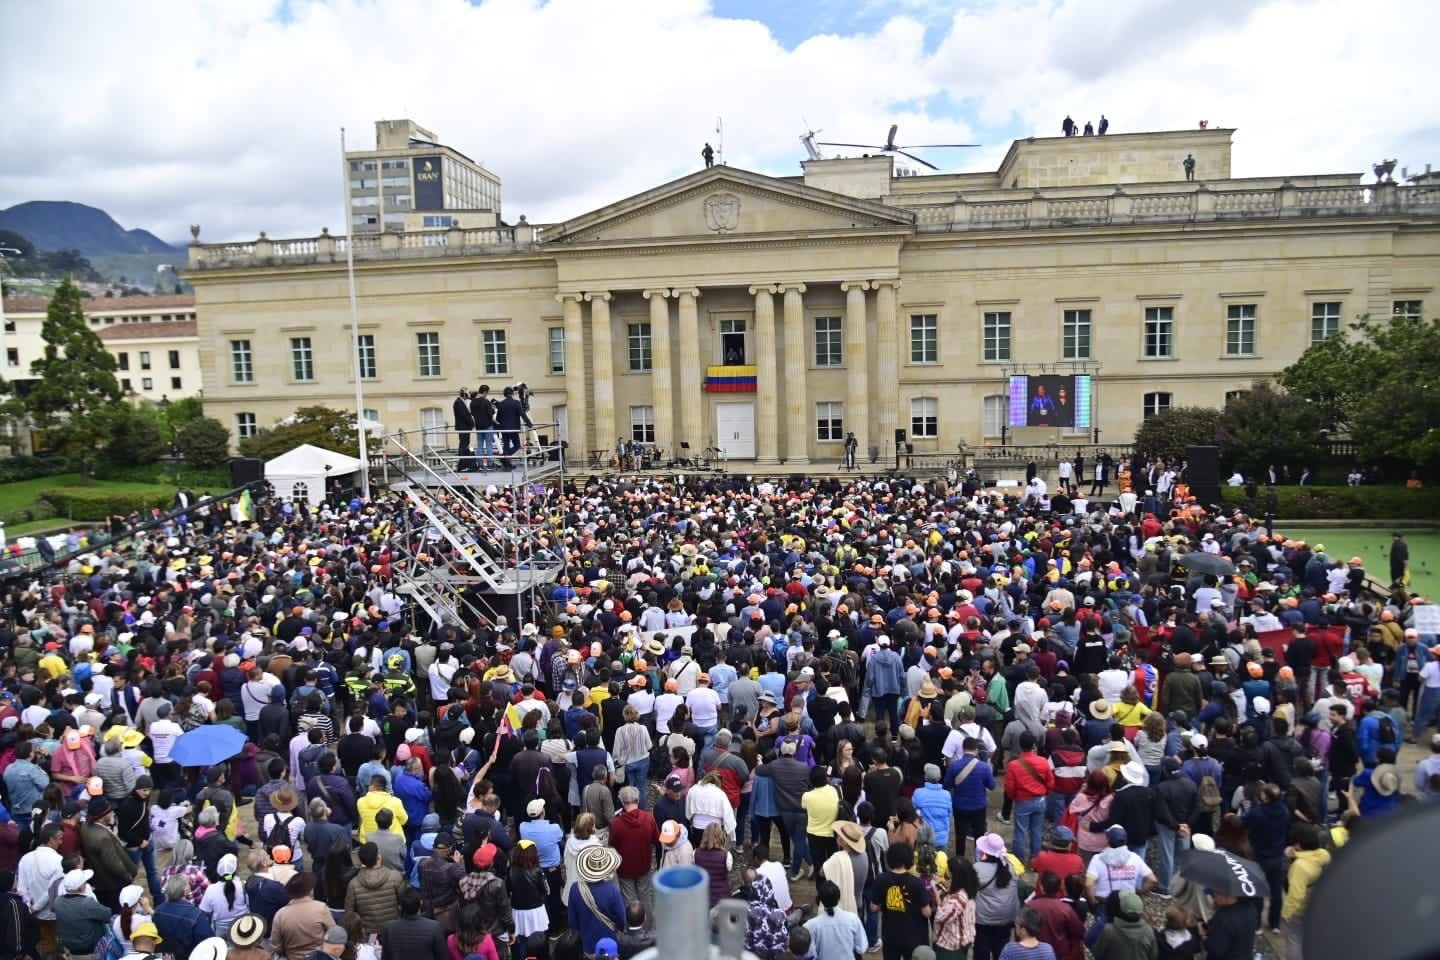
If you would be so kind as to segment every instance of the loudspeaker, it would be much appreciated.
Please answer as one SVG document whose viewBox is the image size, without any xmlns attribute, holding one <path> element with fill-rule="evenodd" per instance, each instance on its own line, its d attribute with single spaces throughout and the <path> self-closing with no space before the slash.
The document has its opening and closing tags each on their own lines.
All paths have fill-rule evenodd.
<svg viewBox="0 0 1440 960">
<path fill-rule="evenodd" d="M 229 460 L 231 483 L 232 487 L 240 487 L 262 482 L 264 478 L 264 462 L 258 458 L 251 458 L 237 457 Z"/>
<path fill-rule="evenodd" d="M 1214 505 L 1220 503 L 1220 478 L 1219 447 L 1209 445 L 1199 446 L 1194 445 L 1186 447 L 1185 453 L 1188 464 L 1185 477 L 1192 493 L 1203 505 Z"/>
<path fill-rule="evenodd" d="M 897 445 L 905 443 L 907 437 L 906 430 L 902 428 L 897 428 L 895 431 L 895 441 Z"/>
</svg>

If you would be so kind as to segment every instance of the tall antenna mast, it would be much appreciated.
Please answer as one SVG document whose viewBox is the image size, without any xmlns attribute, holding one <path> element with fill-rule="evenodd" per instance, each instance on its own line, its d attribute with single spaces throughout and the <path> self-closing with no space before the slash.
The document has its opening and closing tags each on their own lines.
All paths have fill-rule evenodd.
<svg viewBox="0 0 1440 960">
<path fill-rule="evenodd" d="M 717 144 L 716 147 L 716 159 L 718 164 L 723 165 L 724 161 L 723 117 L 717 116 L 716 125 Z"/>
</svg>

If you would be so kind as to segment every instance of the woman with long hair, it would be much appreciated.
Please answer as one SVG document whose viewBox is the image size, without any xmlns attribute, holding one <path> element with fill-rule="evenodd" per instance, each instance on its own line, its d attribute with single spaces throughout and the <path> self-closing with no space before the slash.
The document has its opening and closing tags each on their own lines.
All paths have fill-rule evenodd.
<svg viewBox="0 0 1440 960">
<path fill-rule="evenodd" d="M 339 960 L 378 960 L 379 952 L 376 947 L 370 944 L 365 934 L 363 920 L 360 915 L 352 911 L 344 913 L 338 924 L 345 929 L 348 935 L 346 947 Z"/>
<path fill-rule="evenodd" d="M 1095 832 L 1089 829 L 1092 824 L 1101 823 L 1108 819 L 1113 796 L 1113 789 L 1103 770 L 1088 773 L 1080 791 L 1070 802 L 1068 809 L 1077 819 L 1075 833 L 1080 853 L 1086 860 L 1107 847 L 1108 842 L 1103 832 Z"/>
<path fill-rule="evenodd" d="M 464 802 L 464 791 L 459 779 L 450 762 L 450 755 L 444 751 L 440 751 L 434 757 L 429 776 L 429 784 L 432 794 L 433 810 L 439 816 L 442 830 L 451 828 L 461 815 L 461 808 Z"/>
<path fill-rule="evenodd" d="M 243 884 L 235 876 L 239 866 L 235 854 L 226 854 L 220 858 L 216 870 L 220 880 L 208 888 L 200 904 L 200 910 L 209 916 L 216 936 L 224 938 L 234 920 L 250 911 Z"/>
<path fill-rule="evenodd" d="M 977 840 L 975 870 L 978 882 L 976 897 L 976 924 L 974 960 L 996 960 L 1010 939 L 1013 925 L 1020 909 L 1019 885 L 1012 869 L 1004 841 L 998 834 L 990 833 Z"/>
<path fill-rule="evenodd" d="M 895 814 L 891 818 L 887 829 L 888 845 L 893 846 L 904 843 L 914 851 L 918 838 L 919 816 L 910 797 L 900 797 L 897 802 Z"/>
<path fill-rule="evenodd" d="M 533 934 L 547 935 L 549 926 L 549 915 L 544 906 L 549 894 L 549 886 L 544 873 L 539 866 L 538 850 L 533 841 L 521 839 L 515 846 L 511 858 L 508 880 L 517 943 L 523 943 Z"/>
<path fill-rule="evenodd" d="M 703 831 L 699 848 L 695 853 L 695 865 L 706 871 L 709 879 L 710 904 L 712 909 L 721 901 L 731 895 L 730 873 L 733 867 L 733 860 L 729 850 L 728 840 L 723 824 L 712 821 Z"/>
<path fill-rule="evenodd" d="M 597 819 L 593 813 L 583 812 L 576 817 L 573 829 L 562 850 L 562 860 L 567 881 L 561 895 L 561 901 L 567 905 L 577 878 L 576 864 L 580 851 L 587 847 L 604 845 L 597 835 Z"/>
<path fill-rule="evenodd" d="M 1161 781 L 1161 768 L 1166 752 L 1168 737 L 1168 731 L 1165 717 L 1156 710 L 1146 715 L 1134 742 L 1135 748 L 1150 777 L 1149 783 L 1153 785 Z"/>
<path fill-rule="evenodd" d="M 337 844 L 330 847 L 320 865 L 320 876 L 323 899 L 332 910 L 344 910 L 346 892 L 354 865 L 350 849 Z"/>
<path fill-rule="evenodd" d="M 976 903 L 980 882 L 974 865 L 964 858 L 956 857 L 949 860 L 949 889 L 940 899 L 932 921 L 934 947 L 937 960 L 966 960 L 975 941 Z"/>
</svg>

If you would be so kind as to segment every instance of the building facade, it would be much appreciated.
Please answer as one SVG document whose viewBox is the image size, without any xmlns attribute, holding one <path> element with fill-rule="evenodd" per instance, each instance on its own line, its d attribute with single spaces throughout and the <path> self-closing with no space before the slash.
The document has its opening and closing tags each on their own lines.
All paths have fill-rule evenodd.
<svg viewBox="0 0 1440 960">
<path fill-rule="evenodd" d="M 202 388 L 194 295 L 88 298 L 83 305 L 90 326 L 117 360 L 117 378 L 128 395 L 137 400 L 156 402 L 199 396 Z M 4 299 L 4 374 L 6 381 L 24 381 L 31 378 L 31 363 L 44 355 L 42 329 L 50 300 L 37 296 L 13 296 Z"/>
<path fill-rule="evenodd" d="M 1359 317 L 1434 311 L 1440 275 L 1440 188 L 1365 183 L 1358 174 L 1240 179 L 1230 177 L 1231 130 L 1209 130 L 1016 141 L 995 173 L 896 177 L 889 157 L 809 161 L 799 177 L 773 177 L 718 165 L 561 223 L 362 236 L 354 239 L 366 415 L 392 430 L 443 426 L 458 386 L 528 384 L 534 420 L 556 424 L 576 461 L 623 438 L 655 442 L 668 458 L 682 443 L 758 464 L 835 462 L 852 431 L 862 451 L 890 457 L 901 432 L 917 453 L 1012 440 L 1127 443 L 1141 419 L 1173 405 L 1213 405 L 1290 365 L 1312 342 L 1336 334 Z M 192 246 L 187 279 L 195 285 L 206 408 L 241 437 L 313 402 L 350 410 L 355 403 L 344 238 L 324 237 Z"/>
<path fill-rule="evenodd" d="M 347 152 L 352 230 L 358 234 L 376 234 L 385 231 L 407 232 L 448 228 L 456 222 L 465 227 L 497 226 L 501 211 L 501 178 L 454 148 L 439 143 L 436 135 L 409 119 L 376 121 L 376 149 Z"/>
</svg>

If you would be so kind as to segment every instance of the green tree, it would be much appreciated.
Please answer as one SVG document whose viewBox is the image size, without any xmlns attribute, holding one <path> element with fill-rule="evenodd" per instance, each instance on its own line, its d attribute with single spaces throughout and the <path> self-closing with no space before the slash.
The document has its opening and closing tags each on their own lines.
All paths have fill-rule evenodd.
<svg viewBox="0 0 1440 960">
<path fill-rule="evenodd" d="M 298 409 L 294 415 L 272 428 L 239 442 L 240 455 L 269 460 L 305 443 L 353 456 L 358 456 L 358 436 L 354 414 L 321 406 L 311 406 Z"/>
<path fill-rule="evenodd" d="M 1440 319 L 1397 317 L 1378 320 L 1364 317 L 1351 329 L 1310 348 L 1297 362 L 1281 373 L 1280 380 L 1287 390 L 1324 409 L 1327 425 L 1344 432 L 1358 443 L 1363 459 L 1399 459 L 1426 467 L 1440 465 Z"/>
<path fill-rule="evenodd" d="M 1302 467 L 1315 465 L 1325 451 L 1323 415 L 1316 405 L 1301 398 L 1278 391 L 1267 383 L 1254 383 L 1252 388 L 1228 403 L 1220 419 L 1218 434 L 1224 462 L 1249 474 L 1259 474 L 1269 465 L 1289 465 L 1296 474 Z"/>
<path fill-rule="evenodd" d="M 173 401 L 162 407 L 163 415 L 169 426 L 173 431 L 177 431 L 191 423 L 204 417 L 203 403 L 199 397 L 189 397 L 179 400 Z"/>
<path fill-rule="evenodd" d="M 185 461 L 195 467 L 211 467 L 220 465 L 228 460 L 230 436 L 225 426 L 215 419 L 202 416 L 189 421 L 179 428 L 176 434 L 176 444 Z"/>
<path fill-rule="evenodd" d="M 37 426 L 47 431 L 56 449 L 71 459 L 87 484 L 95 462 L 96 450 L 105 437 L 98 413 L 121 402 L 121 390 L 114 373 L 118 364 L 89 325 L 83 310 L 81 292 L 67 276 L 52 297 L 41 332 L 45 345 L 44 356 L 31 363 L 31 374 L 37 380 L 25 398 L 26 409 Z"/>
<path fill-rule="evenodd" d="M 119 466 L 138 466 L 154 463 L 168 451 L 170 431 L 158 409 L 147 407 L 136 407 L 126 403 L 118 403 L 96 412 L 97 423 L 105 435 L 103 454 L 106 461 Z"/>
<path fill-rule="evenodd" d="M 1136 430 L 1133 442 L 1135 450 L 1148 460 L 1183 458 L 1187 445 L 1214 445 L 1217 441 L 1217 433 L 1222 414 L 1221 410 L 1204 407 L 1173 407 L 1143 421 Z"/>
</svg>

